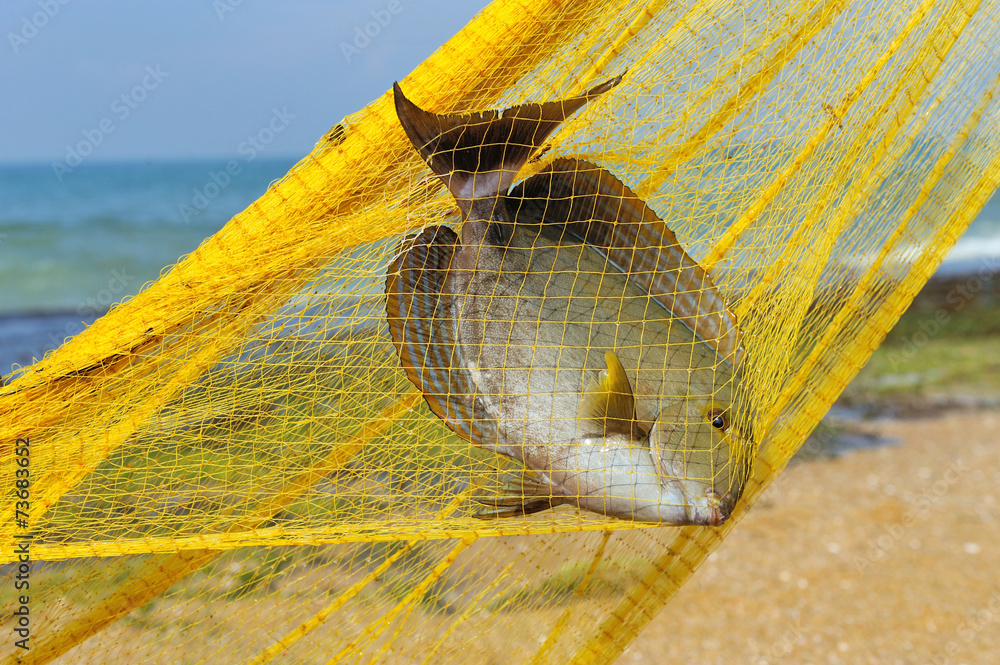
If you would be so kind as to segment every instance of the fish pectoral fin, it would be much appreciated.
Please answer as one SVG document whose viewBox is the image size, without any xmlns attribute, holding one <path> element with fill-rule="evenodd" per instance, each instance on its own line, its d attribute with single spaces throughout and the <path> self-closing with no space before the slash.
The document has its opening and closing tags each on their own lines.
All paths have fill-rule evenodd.
<svg viewBox="0 0 1000 665">
<path fill-rule="evenodd" d="M 531 228 L 556 241 L 574 241 L 591 245 L 603 252 L 611 263 L 628 276 L 629 281 L 641 288 L 725 360 L 737 367 L 744 353 L 737 320 L 709 275 L 679 244 L 673 232 L 632 190 L 604 168 L 581 159 L 563 158 L 554 161 L 538 174 L 518 184 L 506 197 L 507 207 L 516 225 Z"/>
<path fill-rule="evenodd" d="M 461 350 L 457 344 L 457 322 L 453 313 L 453 295 L 447 292 L 447 278 L 458 241 L 456 233 L 445 226 L 427 227 L 411 239 L 403 242 L 398 255 L 389 267 L 386 282 L 386 312 L 391 337 L 407 377 L 422 393 L 432 412 L 444 421 L 454 433 L 482 447 L 496 448 L 497 438 L 493 425 L 474 416 L 475 384 L 461 359 Z"/>
<path fill-rule="evenodd" d="M 485 505 L 471 515 L 478 519 L 493 519 L 517 517 L 537 513 L 553 508 L 558 504 L 551 500 L 547 499 L 526 500 L 521 496 L 516 504 L 506 505 L 484 501 L 479 501 Z"/>
<path fill-rule="evenodd" d="M 490 497 L 476 497 L 476 501 L 484 506 L 472 515 L 480 519 L 506 518 L 532 514 L 553 508 L 567 502 L 564 498 L 552 496 L 553 486 L 525 472 L 518 480 L 508 481 L 498 495 Z"/>
<path fill-rule="evenodd" d="M 394 83 L 394 101 L 397 115 L 408 138 L 432 170 L 445 182 L 467 218 L 473 199 L 493 198 L 510 187 L 517 172 L 531 155 L 564 120 L 588 102 L 618 84 L 623 77 L 619 76 L 595 87 L 578 97 L 543 103 L 530 103 L 508 108 L 502 111 L 493 110 L 474 114 L 437 114 L 421 109 L 404 95 L 398 83 Z"/>
<path fill-rule="evenodd" d="M 504 487 L 504 492 L 509 495 L 516 494 L 522 496 L 544 497 L 548 498 L 552 497 L 554 486 L 550 483 L 541 479 L 531 471 L 524 473 L 516 480 L 508 481 Z"/>
<path fill-rule="evenodd" d="M 601 372 L 597 381 L 590 384 L 584 403 L 583 415 L 602 428 L 605 435 L 617 433 L 635 436 L 638 426 L 636 421 L 634 393 L 625 370 L 616 354 L 610 351 L 605 353 L 606 370 Z"/>
</svg>

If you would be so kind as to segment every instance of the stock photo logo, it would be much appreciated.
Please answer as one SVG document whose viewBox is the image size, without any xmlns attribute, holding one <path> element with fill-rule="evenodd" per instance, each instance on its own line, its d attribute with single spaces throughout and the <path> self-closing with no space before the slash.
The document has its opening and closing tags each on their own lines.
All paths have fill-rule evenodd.
<svg viewBox="0 0 1000 665">
<path fill-rule="evenodd" d="M 936 337 L 953 321 L 955 315 L 968 307 L 983 290 L 986 283 L 1000 268 L 1000 256 L 988 256 L 982 260 L 976 270 L 948 291 L 943 304 L 924 316 L 918 323 L 918 329 L 906 337 L 898 350 L 891 351 L 888 355 L 888 361 L 891 368 L 895 371 L 912 360 Z"/>
<path fill-rule="evenodd" d="M 183 221 L 187 224 L 207 208 L 244 170 L 244 166 L 252 162 L 275 140 L 276 136 L 283 132 L 296 116 L 283 107 L 282 109 L 273 108 L 271 117 L 264 127 L 249 135 L 236 148 L 237 154 L 243 157 L 243 163 L 233 158 L 227 162 L 224 169 L 209 172 L 206 182 L 202 186 L 193 188 L 190 202 L 178 204 L 178 211 Z"/>
<path fill-rule="evenodd" d="M 16 54 L 42 31 L 60 11 L 62 6 L 68 4 L 70 0 L 40 0 L 37 4 L 39 11 L 23 16 L 17 32 L 8 31 L 7 37 L 14 53 Z"/>
<path fill-rule="evenodd" d="M 391 0 L 381 9 L 369 11 L 373 20 L 360 25 L 355 26 L 352 43 L 341 41 L 339 46 L 346 62 L 350 63 L 353 58 L 358 55 L 371 44 L 373 40 L 381 34 L 382 30 L 390 25 L 394 17 L 404 10 L 401 0 Z"/>
<path fill-rule="evenodd" d="M 148 98 L 150 93 L 158 88 L 170 74 L 161 70 L 160 65 L 145 67 L 145 74 L 138 84 L 115 98 L 109 106 L 114 118 L 105 115 L 94 127 L 82 130 L 83 139 L 72 145 L 66 145 L 64 159 L 52 163 L 52 169 L 57 179 L 62 182 L 64 177 L 71 173 L 93 154 L 109 135 L 117 129 L 115 121 L 124 122 Z"/>
</svg>

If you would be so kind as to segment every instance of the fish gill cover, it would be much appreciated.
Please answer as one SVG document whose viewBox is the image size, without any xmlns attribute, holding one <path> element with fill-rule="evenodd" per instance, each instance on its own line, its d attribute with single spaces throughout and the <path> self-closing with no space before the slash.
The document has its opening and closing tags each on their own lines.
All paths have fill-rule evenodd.
<svg viewBox="0 0 1000 665">
<path fill-rule="evenodd" d="M 666 223 L 688 255 L 702 267 L 738 322 L 744 351 L 736 402 L 753 407 L 753 471 L 731 516 L 720 527 L 662 526 L 565 506 L 509 518 L 482 519 L 482 497 L 503 492 L 523 471 L 511 457 L 457 436 L 433 413 L 399 361 L 386 318 L 386 275 L 405 238 L 431 225 L 459 228 L 460 210 L 412 146 L 397 118 L 390 91 L 338 125 L 337 140 L 323 141 L 266 194 L 156 281 L 42 360 L 17 372 L 0 391 L 3 472 L 10 481 L 2 511 L 3 608 L 17 608 L 18 548 L 30 540 L 31 650 L 24 651 L 8 636 L 1 656 L 23 662 L 608 662 L 615 659 L 753 505 L 878 344 L 994 190 L 999 178 L 1000 7 L 986 2 L 617 3 L 496 1 L 400 84 L 414 104 L 438 114 L 460 114 L 573 97 L 625 71 L 621 81 L 567 119 L 517 174 L 520 181 L 576 158 L 609 172 Z M 611 359 L 604 378 L 593 372 L 594 385 L 628 385 Z M 24 459 L 30 459 L 28 488 L 14 485 Z"/>
</svg>

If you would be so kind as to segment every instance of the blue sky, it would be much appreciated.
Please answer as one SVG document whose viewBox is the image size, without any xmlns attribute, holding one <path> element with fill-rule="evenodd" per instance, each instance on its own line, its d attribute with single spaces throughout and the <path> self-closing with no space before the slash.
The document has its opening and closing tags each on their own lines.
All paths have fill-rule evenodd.
<svg viewBox="0 0 1000 665">
<path fill-rule="evenodd" d="M 407 74 L 485 6 L 485 0 L 295 0 L 282 2 L 257 0 L 177 0 L 169 2 L 54 0 L 4 0 L 0 14 L 0 92 L 0 163 L 45 162 L 66 159 L 67 149 L 85 141 L 92 144 L 92 162 L 137 159 L 232 158 L 246 138 L 269 126 L 277 111 L 285 119 L 266 152 L 269 157 L 305 155 L 328 129 L 346 115 L 361 108 Z M 342 43 L 354 47 L 356 32 L 379 17 L 385 24 L 363 49 L 345 55 Z"/>
</svg>

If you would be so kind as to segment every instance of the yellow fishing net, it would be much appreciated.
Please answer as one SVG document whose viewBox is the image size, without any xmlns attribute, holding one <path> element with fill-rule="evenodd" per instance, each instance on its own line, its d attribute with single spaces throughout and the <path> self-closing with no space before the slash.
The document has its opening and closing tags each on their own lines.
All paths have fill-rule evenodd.
<svg viewBox="0 0 1000 665">
<path fill-rule="evenodd" d="M 1000 6 L 975 0 L 757 3 L 497 0 L 401 83 L 408 95 L 433 112 L 456 113 L 571 96 L 624 71 L 623 81 L 568 120 L 522 178 L 560 157 L 577 156 L 601 165 L 626 183 L 669 225 L 688 252 L 708 270 L 740 322 L 749 366 L 743 381 L 757 408 L 758 455 L 747 490 L 733 517 L 720 528 L 652 526 L 562 507 L 523 518 L 480 520 L 474 497 L 515 471 L 516 463 L 456 437 L 434 416 L 403 372 L 387 331 L 384 288 L 387 267 L 408 231 L 458 220 L 454 202 L 414 151 L 397 121 L 390 92 L 347 119 L 267 193 L 157 280 L 40 362 L 18 371 L 0 392 L 3 467 L 2 608 L 29 607 L 30 651 L 16 647 L 18 616 L 6 622 L 1 658 L 33 663 L 609 662 L 615 659 L 754 503 L 872 352 L 994 190 L 1000 177 Z M 25 548 L 30 552 L 29 588 L 18 587 Z"/>
</svg>

